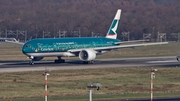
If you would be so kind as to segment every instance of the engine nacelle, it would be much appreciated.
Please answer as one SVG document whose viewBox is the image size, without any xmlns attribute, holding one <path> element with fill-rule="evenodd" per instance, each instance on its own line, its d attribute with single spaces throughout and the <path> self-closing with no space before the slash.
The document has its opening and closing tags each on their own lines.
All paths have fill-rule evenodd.
<svg viewBox="0 0 180 101">
<path fill-rule="evenodd" d="M 85 61 L 90 61 L 95 59 L 96 57 L 96 52 L 95 51 L 90 49 L 88 49 L 80 51 L 79 56 L 80 60 Z"/>
<path fill-rule="evenodd" d="M 31 60 L 35 61 L 39 61 L 43 59 L 45 57 L 35 57 Z"/>
</svg>

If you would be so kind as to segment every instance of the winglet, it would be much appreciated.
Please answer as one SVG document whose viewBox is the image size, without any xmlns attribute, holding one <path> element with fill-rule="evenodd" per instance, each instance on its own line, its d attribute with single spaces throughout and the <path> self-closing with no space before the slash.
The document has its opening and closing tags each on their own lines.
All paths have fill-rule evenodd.
<svg viewBox="0 0 180 101">
<path fill-rule="evenodd" d="M 21 42 L 15 41 L 11 41 L 5 40 L 5 42 L 10 43 L 22 45 L 26 44 Z"/>
<path fill-rule="evenodd" d="M 110 38 L 115 39 L 117 38 L 117 33 L 118 27 L 120 20 L 121 13 L 121 9 L 118 9 L 116 14 L 112 22 L 110 27 L 106 36 L 106 38 Z"/>
</svg>

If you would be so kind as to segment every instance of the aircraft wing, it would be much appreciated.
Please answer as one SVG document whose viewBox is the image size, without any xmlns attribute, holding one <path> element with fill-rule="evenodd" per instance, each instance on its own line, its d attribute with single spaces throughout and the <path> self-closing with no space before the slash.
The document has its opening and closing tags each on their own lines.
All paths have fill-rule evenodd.
<svg viewBox="0 0 180 101">
<path fill-rule="evenodd" d="M 149 43 L 137 44 L 123 45 L 113 46 L 103 47 L 89 48 L 75 49 L 68 50 L 68 51 L 73 53 L 74 52 L 79 52 L 86 49 L 92 49 L 96 51 L 101 50 L 110 50 L 122 48 L 132 48 L 142 46 L 155 45 L 156 45 L 168 44 L 168 42 L 157 42 L 155 43 Z"/>
<path fill-rule="evenodd" d="M 23 45 L 26 44 L 21 42 L 15 41 L 11 41 L 5 40 L 5 42 L 16 44 Z"/>
<path fill-rule="evenodd" d="M 150 40 L 134 40 L 132 41 L 127 41 L 115 42 L 114 44 L 118 45 L 119 44 L 129 43 L 138 42 L 145 42 Z"/>
</svg>

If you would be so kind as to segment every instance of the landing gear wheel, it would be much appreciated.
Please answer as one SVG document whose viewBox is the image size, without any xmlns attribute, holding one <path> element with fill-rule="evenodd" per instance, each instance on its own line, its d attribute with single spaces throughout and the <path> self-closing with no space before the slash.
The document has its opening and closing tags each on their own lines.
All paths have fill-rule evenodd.
<svg viewBox="0 0 180 101">
<path fill-rule="evenodd" d="M 30 66 L 31 65 L 34 65 L 34 63 L 32 59 L 31 61 L 29 61 Z"/>
<path fill-rule="evenodd" d="M 89 61 L 83 61 L 83 64 L 89 64 Z"/>
<path fill-rule="evenodd" d="M 94 64 L 94 63 L 93 59 L 92 61 L 89 61 L 89 63 Z"/>
<path fill-rule="evenodd" d="M 84 64 L 93 64 L 94 63 L 93 59 L 92 61 L 83 61 Z"/>
<path fill-rule="evenodd" d="M 53 61 L 56 63 L 65 63 L 65 60 L 61 59 L 58 59 Z"/>
</svg>

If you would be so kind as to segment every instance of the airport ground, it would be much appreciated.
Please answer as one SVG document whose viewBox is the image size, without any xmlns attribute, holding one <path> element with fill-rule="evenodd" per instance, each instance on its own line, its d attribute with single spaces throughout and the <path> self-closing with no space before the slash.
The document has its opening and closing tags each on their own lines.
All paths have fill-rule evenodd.
<svg viewBox="0 0 180 101">
<path fill-rule="evenodd" d="M 42 75 L 45 67 L 51 70 L 50 75 L 48 78 L 49 82 L 49 89 L 48 87 L 49 95 L 49 101 L 88 101 L 88 91 L 86 88 L 87 83 L 92 82 L 98 82 L 103 84 L 101 90 L 93 92 L 93 98 L 97 100 L 120 99 L 125 99 L 141 98 L 141 100 L 145 98 L 149 98 L 150 96 L 149 92 L 150 88 L 150 76 L 149 72 L 151 67 L 157 68 L 156 78 L 154 80 L 154 98 L 175 97 L 179 97 L 180 92 L 179 75 L 180 70 L 179 68 L 180 64 L 176 60 L 175 54 L 178 54 L 178 50 L 177 45 L 180 43 L 176 43 L 172 46 L 176 47 L 175 50 L 170 49 L 166 50 L 163 48 L 164 46 L 159 46 L 161 50 L 156 50 L 153 48 L 146 50 L 146 48 L 139 48 L 136 50 L 132 49 L 125 49 L 125 51 L 115 51 L 112 55 L 108 53 L 106 56 L 110 57 L 118 53 L 119 56 L 125 54 L 130 57 L 130 52 L 133 57 L 137 57 L 133 55 L 138 55 L 138 53 L 134 53 L 138 50 L 142 52 L 146 51 L 147 53 L 145 56 L 149 54 L 150 56 L 165 54 L 171 55 L 174 54 L 173 56 L 153 57 L 133 58 L 125 58 L 103 59 L 97 59 L 95 63 L 96 64 L 84 65 L 79 61 L 73 60 L 69 60 L 64 64 L 54 64 L 52 60 L 50 59 L 46 61 L 38 62 L 33 66 L 29 66 L 27 59 L 18 59 L 12 60 L 3 57 L 0 61 L 0 69 L 1 73 L 0 78 L 1 87 L 0 88 L 1 92 L 0 97 L 4 101 L 3 99 L 13 99 L 13 101 L 42 101 L 44 93 L 44 78 Z M 17 57 L 23 53 L 16 53 L 11 55 Z M 19 49 L 17 46 L 12 46 L 14 50 Z M 154 55 L 150 55 L 151 51 L 155 51 L 151 54 L 155 54 Z M 124 101 L 122 100 L 113 100 L 116 101 Z M 8 58 L 10 55 L 7 53 Z M 171 46 L 165 46 L 170 48 Z M 172 54 L 170 50 L 173 50 Z M 27 97 L 29 99 L 23 99 Z M 104 58 L 103 56 L 99 58 Z M 3 52 L 8 52 L 4 51 Z"/>
<path fill-rule="evenodd" d="M 29 66 L 27 61 L 0 61 L 0 71 L 3 72 L 0 77 L 1 87 L 1 98 L 11 98 L 13 95 L 13 98 L 30 98 L 29 100 L 39 101 L 43 99 L 44 91 L 44 78 L 42 75 L 46 66 L 50 71 L 50 76 L 48 77 L 49 83 L 49 89 L 48 87 L 49 95 L 49 99 L 52 101 L 86 101 L 88 98 L 88 91 L 86 88 L 87 83 L 92 82 L 98 82 L 103 84 L 101 90 L 93 92 L 93 98 L 97 100 L 98 99 L 121 99 L 144 98 L 149 98 L 150 76 L 150 66 L 158 69 L 154 83 L 155 90 L 154 95 L 155 98 L 174 97 L 179 97 L 180 91 L 178 91 L 180 86 L 179 81 L 179 71 L 180 73 L 179 65 L 174 56 L 169 56 L 167 57 L 153 57 L 133 58 L 99 59 L 96 60 L 95 64 L 86 65 L 86 66 L 79 62 L 74 60 L 68 61 L 68 63 L 62 64 L 54 64 L 53 61 L 44 61 L 36 63 L 35 66 Z M 25 101 L 25 99 L 13 99 L 13 101 L 18 101 L 22 100 Z M 35 98 L 37 99 L 32 99 L 31 97 Z"/>
</svg>

